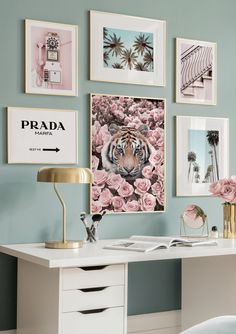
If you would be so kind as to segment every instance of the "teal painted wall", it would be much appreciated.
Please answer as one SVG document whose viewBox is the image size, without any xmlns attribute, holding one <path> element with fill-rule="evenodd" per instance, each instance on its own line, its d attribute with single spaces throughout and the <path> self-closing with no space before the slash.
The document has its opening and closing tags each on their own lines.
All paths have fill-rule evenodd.
<svg viewBox="0 0 236 334">
<path fill-rule="evenodd" d="M 235 129 L 236 118 L 235 109 L 235 85 L 236 71 L 235 60 L 236 48 L 235 37 L 236 23 L 235 19 L 236 9 L 236 0 L 128 0 L 85 0 L 40 0 L 0 0 L 0 40 L 1 44 L 0 59 L 0 243 L 16 243 L 37 242 L 60 237 L 60 207 L 50 184 L 36 184 L 36 175 L 39 165 L 6 165 L 6 106 L 78 109 L 79 137 L 79 166 L 89 166 L 89 92 L 154 97 L 162 97 L 167 99 L 167 164 L 166 184 L 167 202 L 166 212 L 161 214 L 106 215 L 100 227 L 100 238 L 116 238 L 128 236 L 132 234 L 174 234 L 179 232 L 179 215 L 187 204 L 195 203 L 201 206 L 208 214 L 210 225 L 217 225 L 221 229 L 221 207 L 219 201 L 210 197 L 186 198 L 175 198 L 175 136 L 174 115 L 230 117 L 230 143 L 236 140 Z M 167 51 L 166 55 L 167 83 L 165 88 L 136 85 L 95 82 L 89 81 L 89 10 L 96 10 L 167 20 Z M 24 94 L 24 18 L 79 25 L 79 97 L 44 96 Z M 175 37 L 179 37 L 218 42 L 218 106 L 185 105 L 174 103 L 175 71 Z M 181 308 L 180 274 L 181 266 L 179 261 L 165 261 L 158 263 L 130 264 L 129 279 L 129 314 L 135 314 L 176 309 Z M 16 261 L 8 256 L 0 255 L 0 331 L 16 327 Z M 82 238 L 84 234 L 79 218 L 80 211 L 88 210 L 88 187 L 70 186 L 61 187 L 68 209 L 68 233 L 70 238 Z M 236 174 L 236 150 L 230 150 L 230 174 Z"/>
</svg>

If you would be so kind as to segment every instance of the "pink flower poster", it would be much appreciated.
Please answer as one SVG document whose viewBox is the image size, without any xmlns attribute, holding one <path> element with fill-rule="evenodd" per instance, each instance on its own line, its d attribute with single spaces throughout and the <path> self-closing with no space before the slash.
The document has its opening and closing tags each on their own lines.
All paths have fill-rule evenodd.
<svg viewBox="0 0 236 334">
<path fill-rule="evenodd" d="M 91 213 L 97 213 L 105 211 L 109 213 L 148 212 L 164 212 L 165 203 L 165 100 L 161 99 L 105 95 L 95 94 L 91 96 L 91 166 L 93 173 L 93 182 L 91 190 Z"/>
</svg>

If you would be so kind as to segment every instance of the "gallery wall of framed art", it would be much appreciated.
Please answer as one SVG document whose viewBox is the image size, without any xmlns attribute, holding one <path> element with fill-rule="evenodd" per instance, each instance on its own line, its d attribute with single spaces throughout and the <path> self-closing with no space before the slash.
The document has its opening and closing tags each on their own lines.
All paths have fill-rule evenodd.
<svg viewBox="0 0 236 334">
<path fill-rule="evenodd" d="M 165 167 L 166 109 L 167 100 L 156 96 L 147 98 L 106 94 L 92 94 L 90 106 L 91 120 L 90 138 L 91 164 L 94 175 L 94 180 L 91 190 L 91 200 L 90 207 L 91 213 L 101 212 L 106 209 L 108 213 L 153 212 L 165 212 L 166 184 Z M 145 85 L 166 86 L 166 21 L 164 20 L 124 15 L 115 13 L 90 10 L 90 80 L 95 81 Z M 76 96 L 78 87 L 78 25 L 33 20 L 27 19 L 25 23 L 25 77 L 26 93 Z M 215 182 L 214 174 L 226 177 L 228 168 L 228 121 L 223 122 L 227 131 L 223 134 L 220 120 L 212 119 L 216 130 L 210 130 L 211 118 L 199 118 L 179 116 L 177 120 L 176 175 L 178 196 L 210 195 L 207 189 L 209 182 Z M 217 96 L 216 43 L 176 37 L 176 103 L 215 105 Z M 67 139 L 64 143 L 64 152 L 72 153 L 69 159 L 58 147 L 60 138 L 57 145 L 52 139 L 57 137 L 47 137 L 45 132 L 58 133 L 47 128 L 59 121 L 50 116 L 50 111 L 42 111 L 32 108 L 30 113 L 34 115 L 35 121 L 27 118 L 25 122 L 36 122 L 42 129 L 43 136 L 35 136 L 24 141 L 28 144 L 23 148 L 23 141 L 15 141 L 15 136 L 21 136 L 27 132 L 21 128 L 18 132 L 16 124 L 28 108 L 8 108 L 8 163 L 77 163 L 77 128 L 67 126 Z M 217 166 L 215 146 L 212 150 L 203 143 L 202 150 L 209 149 L 213 171 L 208 178 L 206 162 L 201 167 L 195 160 L 192 167 L 202 172 L 192 172 L 192 182 L 183 175 L 191 173 L 185 168 L 190 160 L 189 154 L 193 151 L 194 141 L 200 140 L 200 135 L 193 135 L 197 130 L 207 137 L 207 133 L 215 131 L 220 138 L 217 153 L 223 160 L 218 161 L 220 171 L 213 164 L 213 155 Z M 57 147 L 59 153 L 53 156 L 51 147 L 51 158 L 47 157 L 43 146 Z M 109 184 L 111 178 L 119 179 L 120 184 L 115 190 Z M 77 123 L 76 111 L 65 114 L 63 121 L 69 115 L 76 118 L 71 121 Z M 139 181 L 145 189 L 144 193 L 138 190 Z M 102 173 L 106 180 L 102 185 L 99 183 Z M 127 194 L 122 196 L 122 189 L 126 187 Z M 195 124 L 204 124 L 195 129 Z M 64 112 L 59 110 L 54 116 Z M 149 204 L 144 204 L 144 197 Z M 71 131 L 71 140 L 68 136 Z M 35 128 L 32 133 L 36 134 Z"/>
<path fill-rule="evenodd" d="M 77 117 L 77 163 L 72 165 L 83 167 L 90 167 L 90 127 L 90 94 L 103 95 L 145 97 L 149 99 L 165 100 L 165 211 L 151 211 L 123 213 L 106 214 L 99 228 L 99 239 L 118 238 L 134 234 L 147 235 L 175 235 L 179 233 L 180 215 L 189 204 L 196 204 L 208 214 L 209 229 L 213 223 L 221 231 L 222 204 L 220 200 L 208 195 L 202 196 L 194 196 L 176 195 L 176 160 L 179 156 L 176 146 L 175 116 L 207 118 L 229 119 L 229 153 L 228 157 L 229 175 L 236 174 L 236 151 L 232 148 L 236 138 L 235 126 L 236 122 L 235 106 L 235 64 L 236 44 L 234 44 L 236 24 L 234 14 L 236 10 L 236 1 L 230 0 L 226 3 L 220 0 L 205 0 L 204 9 L 196 2 L 166 0 L 146 1 L 136 0 L 102 1 L 64 0 L 35 2 L 28 0 L 2 0 L 0 13 L 1 23 L 0 38 L 2 42 L 0 88 L 0 136 L 1 140 L 0 151 L 0 210 L 1 214 L 0 243 L 40 242 L 47 237 L 53 239 L 60 236 L 57 221 L 59 208 L 48 184 L 38 184 L 36 180 L 37 170 L 46 163 L 21 163 L 8 163 L 7 122 L 7 105 L 16 108 L 65 110 L 75 110 Z M 165 68 L 164 81 L 155 79 L 145 83 L 139 78 L 155 73 L 135 70 L 127 70 L 129 76 L 114 82 L 114 77 L 90 78 L 90 57 L 94 50 L 94 44 L 90 40 L 90 11 L 103 14 L 104 20 L 101 24 L 109 28 L 106 18 L 111 16 L 130 17 L 129 26 L 122 28 L 123 20 L 118 21 L 119 27 L 114 27 L 112 20 L 110 28 L 127 31 L 132 31 L 134 24 L 133 18 L 141 18 L 135 22 L 147 23 L 139 27 L 135 26 L 134 32 L 138 32 L 139 41 L 146 40 L 146 50 L 136 58 L 138 62 L 136 68 L 141 70 L 152 66 L 152 42 L 162 30 L 151 32 L 149 22 L 154 21 L 156 26 L 160 22 L 160 29 L 165 28 L 164 44 L 160 40 L 160 46 L 165 45 L 164 54 L 161 58 Z M 180 284 L 181 266 L 179 262 L 173 261 L 152 266 L 152 275 L 148 275 L 146 265 L 136 265 L 129 269 L 131 277 L 135 277 L 129 297 L 129 314 L 150 313 L 181 309 L 181 289 Z M 203 103 L 197 103 L 196 97 L 192 95 L 183 97 L 188 103 L 176 102 L 176 38 L 201 46 L 200 42 L 212 43 L 218 46 L 212 48 L 216 61 L 216 99 L 203 98 Z M 62 80 L 64 79 L 65 61 L 70 57 L 70 51 L 64 59 L 64 52 L 70 49 L 70 39 L 64 39 L 63 33 L 77 35 L 75 46 L 78 67 L 74 67 L 75 84 L 77 88 L 71 90 L 72 84 L 60 90 L 56 96 L 56 87 L 49 87 L 41 91 L 40 84 L 45 63 L 45 44 L 48 33 L 57 33 L 61 44 L 58 59 L 57 52 L 49 52 L 49 57 L 53 64 L 59 59 Z M 0 285 L 6 287 L 1 296 L 0 330 L 6 331 L 16 328 L 15 305 L 16 265 L 13 259 L 0 257 L 1 270 Z M 85 235 L 79 219 L 79 213 L 85 210 L 89 217 L 90 203 L 90 195 L 89 186 L 83 185 L 81 192 L 78 186 L 61 186 L 65 200 L 70 206 L 68 220 L 68 236 L 72 239 L 83 239 Z M 36 20 L 40 22 L 38 29 L 45 33 L 36 41 L 33 61 L 25 52 L 26 45 L 31 46 L 30 33 L 25 31 L 25 20 L 31 21 L 29 27 L 34 27 Z M 35 71 L 39 73 L 39 86 L 33 87 L 29 79 L 25 78 L 25 72 Z M 109 40 L 101 38 L 97 42 L 102 50 L 105 45 L 109 51 Z M 123 37 L 110 30 L 111 38 L 115 35 L 125 45 Z M 201 79 L 198 80 L 195 91 L 201 92 Z M 104 68 L 103 57 L 98 57 L 97 63 Z M 137 302 L 137 297 L 142 289 L 142 303 Z M 128 78 L 135 74 L 142 83 L 136 84 L 136 77 Z M 119 68 L 117 58 L 112 65 Z M 26 93 L 25 86 L 27 79 L 29 84 Z M 160 61 L 157 52 L 156 65 Z M 10 131 L 14 139 L 14 127 Z M 206 84 L 212 79 L 204 78 Z M 97 30 L 95 37 L 102 34 Z M 108 56 L 112 59 L 112 50 Z"/>
</svg>

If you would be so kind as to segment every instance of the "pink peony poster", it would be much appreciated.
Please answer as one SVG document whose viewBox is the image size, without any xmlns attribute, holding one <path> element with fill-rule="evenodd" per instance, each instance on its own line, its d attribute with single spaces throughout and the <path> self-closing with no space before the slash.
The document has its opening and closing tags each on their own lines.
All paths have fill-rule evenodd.
<svg viewBox="0 0 236 334">
<path fill-rule="evenodd" d="M 93 94 L 91 98 L 91 151 L 92 155 L 91 166 L 94 178 L 91 190 L 91 213 L 98 213 L 106 210 L 107 213 L 148 212 L 159 212 L 164 211 L 165 205 L 165 99 L 144 98 L 125 96 L 117 96 Z"/>
</svg>

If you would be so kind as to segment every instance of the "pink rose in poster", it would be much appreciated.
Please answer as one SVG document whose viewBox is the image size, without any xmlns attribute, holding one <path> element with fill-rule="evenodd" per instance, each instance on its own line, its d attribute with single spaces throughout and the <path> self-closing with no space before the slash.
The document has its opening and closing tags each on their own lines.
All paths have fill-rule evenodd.
<svg viewBox="0 0 236 334">
<path fill-rule="evenodd" d="M 124 210 L 125 206 L 125 202 L 123 198 L 118 196 L 116 196 L 112 198 L 112 204 L 114 208 L 114 211 L 122 212 Z"/>
<path fill-rule="evenodd" d="M 140 201 L 141 209 L 144 211 L 154 211 L 155 206 L 156 204 L 156 200 L 155 196 L 149 193 L 144 194 L 140 199 Z"/>
</svg>

